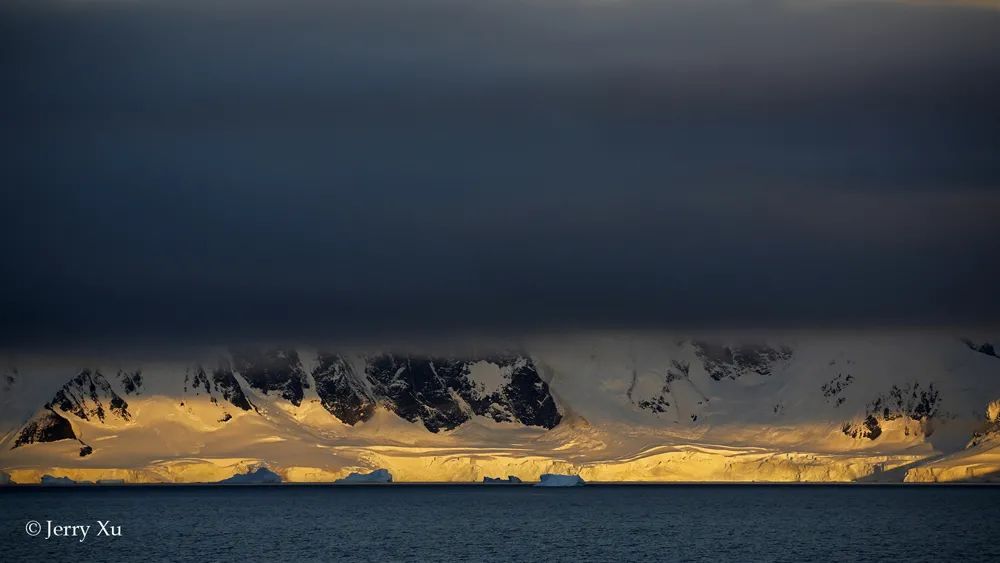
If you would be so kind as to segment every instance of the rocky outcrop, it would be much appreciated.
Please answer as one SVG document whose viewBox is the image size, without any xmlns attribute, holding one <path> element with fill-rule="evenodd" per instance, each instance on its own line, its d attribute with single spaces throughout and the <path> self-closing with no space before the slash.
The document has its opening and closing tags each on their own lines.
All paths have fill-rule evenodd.
<svg viewBox="0 0 1000 563">
<path fill-rule="evenodd" d="M 879 419 L 874 415 L 868 414 L 859 422 L 853 422 L 845 423 L 841 430 L 844 434 L 856 439 L 860 439 L 864 438 L 874 440 L 878 438 L 882 433 L 882 428 Z"/>
<path fill-rule="evenodd" d="M 276 393 L 296 406 L 300 405 L 304 395 L 304 389 L 309 387 L 308 381 L 297 352 L 293 349 L 277 348 L 262 351 L 250 348 L 239 348 L 232 351 L 234 370 L 253 388 L 265 394 Z"/>
<path fill-rule="evenodd" d="M 854 379 L 852 374 L 837 373 L 839 374 L 826 383 L 821 386 L 821 390 L 824 397 L 828 403 L 832 403 L 835 407 L 839 407 L 846 401 L 846 397 L 842 394 L 844 390 L 852 384 Z"/>
<path fill-rule="evenodd" d="M 430 431 L 437 432 L 443 429 L 453 429 L 471 418 L 466 405 L 479 404 L 480 398 L 473 395 L 468 379 L 463 376 L 464 364 L 455 360 L 385 355 L 369 358 L 366 372 L 381 403 L 401 417 L 412 422 L 421 422 Z M 455 395 L 464 399 L 466 404 L 460 402 Z"/>
<path fill-rule="evenodd" d="M 672 403 L 673 385 L 683 382 L 701 398 L 697 405 L 706 404 L 709 400 L 691 380 L 690 375 L 690 362 L 684 361 L 672 360 L 670 366 L 665 373 L 662 386 L 658 393 L 649 398 L 632 402 L 639 408 L 657 414 L 665 413 Z M 633 373 L 633 387 L 627 394 L 631 400 L 637 375 Z"/>
<path fill-rule="evenodd" d="M 491 416 L 495 421 L 518 422 L 525 425 L 542 427 L 550 429 L 557 425 L 562 417 L 550 392 L 548 384 L 541 379 L 534 365 L 529 359 L 521 357 L 496 357 L 485 361 L 501 367 L 508 375 L 508 381 L 498 391 L 480 398 L 479 404 L 472 407 L 477 414 Z"/>
<path fill-rule="evenodd" d="M 353 362 L 338 354 L 320 352 L 312 374 L 320 404 L 341 422 L 352 425 L 371 419 L 379 405 L 411 422 L 419 423 L 432 432 L 454 429 L 477 415 L 497 421 L 547 428 L 554 428 L 562 418 L 547 383 L 543 381 L 531 359 L 516 355 L 499 355 L 482 358 L 448 358 L 383 354 L 360 358 Z M 189 394 L 207 396 L 210 402 L 221 407 L 223 401 L 245 411 L 257 410 L 243 389 L 246 384 L 266 395 L 275 395 L 299 407 L 310 384 L 297 352 L 283 349 L 272 349 L 267 351 L 239 350 L 233 352 L 233 369 L 226 360 L 210 373 L 200 365 L 189 369 L 184 374 L 182 406 Z M 67 417 L 102 423 L 111 418 L 126 422 L 132 419 L 127 403 L 100 372 L 85 369 L 59 389 L 51 401 L 44 406 L 45 411 L 22 428 L 15 445 L 77 438 Z M 141 395 L 144 383 L 142 373 L 137 371 L 118 371 L 117 381 L 124 395 Z M 223 409 L 217 422 L 228 423 L 234 416 Z M 488 377 L 477 379 L 473 371 L 488 371 Z M 94 450 L 88 447 L 80 456 L 90 455 Z"/>
<path fill-rule="evenodd" d="M 706 373 L 713 379 L 717 381 L 728 379 L 734 380 L 751 373 L 762 375 L 771 375 L 776 365 L 791 359 L 792 355 L 792 349 L 785 346 L 775 348 L 763 345 L 723 346 L 705 342 L 694 342 L 695 353 L 702 362 Z"/>
<path fill-rule="evenodd" d="M 364 381 L 345 358 L 335 354 L 321 353 L 318 357 L 318 364 L 312 375 L 315 383 L 317 393 L 324 408 L 340 420 L 350 425 L 369 419 L 374 413 L 377 403 Z"/>
<path fill-rule="evenodd" d="M 84 369 L 60 389 L 45 407 L 54 411 L 59 410 L 65 413 L 71 414 L 83 420 L 104 422 L 107 416 L 113 416 L 123 421 L 128 421 L 132 418 L 128 410 L 128 403 L 114 391 L 107 379 L 100 372 Z"/>
<path fill-rule="evenodd" d="M 926 422 L 938 413 L 940 402 L 940 394 L 932 382 L 924 389 L 917 381 L 903 386 L 893 385 L 888 393 L 881 394 L 867 404 L 864 418 L 859 421 L 845 423 L 842 429 L 843 433 L 854 438 L 866 438 L 875 441 L 882 433 L 882 423 L 905 417 L 918 422 Z"/>
<path fill-rule="evenodd" d="M 312 376 L 320 402 L 325 409 L 346 424 L 353 425 L 369 420 L 379 405 L 411 422 L 418 422 L 432 432 L 454 429 L 474 416 L 484 416 L 497 421 L 551 428 L 559 423 L 561 416 L 548 387 L 529 358 L 515 355 L 500 355 L 481 358 L 455 358 L 382 354 L 351 359 L 335 353 L 320 352 Z M 282 397 L 298 406 L 308 383 L 297 354 L 292 351 L 273 351 L 252 358 L 246 354 L 234 354 L 237 370 L 251 386 L 263 392 L 279 392 Z M 476 379 L 472 372 L 484 366 L 493 372 L 496 380 L 490 385 Z M 192 385 L 206 387 L 206 378 L 196 375 Z"/>
<path fill-rule="evenodd" d="M 963 338 L 962 341 L 969 349 L 992 357 L 1000 358 L 1000 353 L 998 353 L 996 346 L 989 342 L 985 341 L 979 344 L 974 343 L 971 339 Z"/>
<path fill-rule="evenodd" d="M 127 395 L 140 395 L 143 381 L 140 369 L 132 372 L 123 371 L 119 371 L 118 376 L 122 386 L 122 388 Z"/>
<path fill-rule="evenodd" d="M 104 423 L 109 419 L 115 419 L 120 422 L 128 422 L 132 420 L 132 415 L 128 409 L 128 404 L 113 388 L 108 380 L 98 371 L 84 369 L 60 388 L 49 402 L 44 405 L 43 410 L 23 426 L 15 439 L 13 448 L 35 443 L 53 442 L 68 439 L 80 440 L 67 417 L 71 415 L 81 420 L 97 423 Z M 138 371 L 128 374 L 121 372 L 118 377 L 122 383 L 131 382 L 133 392 L 137 392 L 141 384 L 141 376 Z M 81 441 L 80 457 L 85 457 L 93 453 L 93 448 Z"/>
<path fill-rule="evenodd" d="M 47 409 L 23 426 L 14 443 L 13 448 L 34 443 L 43 443 L 69 439 L 77 439 L 70 422 L 65 418 L 52 410 Z"/>
<path fill-rule="evenodd" d="M 254 408 L 227 363 L 223 362 L 220 366 L 213 371 L 210 376 L 200 365 L 195 369 L 193 374 L 185 374 L 185 393 L 189 388 L 196 394 L 205 393 L 209 395 L 211 401 L 217 403 L 217 395 L 234 406 L 243 410 L 248 411 Z"/>
<path fill-rule="evenodd" d="M 368 358 L 366 368 L 366 374 L 373 398 L 403 418 L 412 422 L 420 421 L 429 431 L 450 430 L 469 420 L 472 415 L 486 416 L 498 422 L 515 422 L 526 425 L 553 428 L 562 419 L 547 384 L 542 380 L 530 359 L 518 356 L 495 356 L 483 359 L 461 359 L 387 355 Z M 497 389 L 487 389 L 485 385 L 471 377 L 471 368 L 480 361 L 499 371 L 501 381 Z"/>
</svg>

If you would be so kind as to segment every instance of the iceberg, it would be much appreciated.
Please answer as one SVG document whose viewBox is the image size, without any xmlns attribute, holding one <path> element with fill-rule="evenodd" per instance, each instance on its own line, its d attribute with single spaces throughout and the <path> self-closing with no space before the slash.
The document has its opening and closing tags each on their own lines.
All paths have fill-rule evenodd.
<svg viewBox="0 0 1000 563">
<path fill-rule="evenodd" d="M 392 483 L 392 477 L 390 473 L 387 469 L 378 469 L 366 474 L 351 472 L 348 476 L 335 481 L 336 484 L 365 484 Z"/>
<path fill-rule="evenodd" d="M 53 486 L 63 486 L 74 485 L 77 483 L 75 481 L 67 477 L 61 477 L 44 474 L 40 480 L 40 484 L 44 485 Z"/>
<path fill-rule="evenodd" d="M 98 479 L 96 483 L 99 485 L 121 485 L 125 484 L 124 479 Z"/>
<path fill-rule="evenodd" d="M 15 484 L 11 479 L 10 475 L 4 471 L 0 471 L 0 486 L 4 485 L 8 485 Z"/>
<path fill-rule="evenodd" d="M 483 477 L 483 483 L 490 484 L 513 484 L 522 483 L 521 479 L 517 477 L 512 475 L 507 475 L 509 476 L 505 479 L 497 477 L 496 478 L 487 476 Z"/>
<path fill-rule="evenodd" d="M 238 474 L 218 482 L 221 484 L 274 484 L 281 483 L 281 477 L 272 471 L 265 467 L 260 467 L 245 474 Z"/>
<path fill-rule="evenodd" d="M 581 486 L 585 484 L 585 481 L 577 475 L 547 474 L 542 474 L 540 477 L 540 481 L 534 486 L 539 487 L 568 487 Z"/>
</svg>

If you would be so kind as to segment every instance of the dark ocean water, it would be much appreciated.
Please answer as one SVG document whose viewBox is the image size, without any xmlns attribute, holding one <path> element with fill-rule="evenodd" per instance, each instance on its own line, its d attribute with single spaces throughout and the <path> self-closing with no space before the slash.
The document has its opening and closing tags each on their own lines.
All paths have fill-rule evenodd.
<svg viewBox="0 0 1000 563">
<path fill-rule="evenodd" d="M 266 560 L 301 561 L 636 561 L 1000 561 L 1000 487 L 744 486 L 591 486 L 569 489 L 542 489 L 518 486 L 406 486 L 350 487 L 298 486 L 255 487 L 0 488 L 0 561 L 195 561 Z M 92 525 L 87 537 L 46 537 L 49 519 L 56 525 Z M 121 528 L 121 537 L 98 536 L 98 519 Z M 26 534 L 26 523 L 39 520 L 41 531 L 37 538 Z"/>
</svg>

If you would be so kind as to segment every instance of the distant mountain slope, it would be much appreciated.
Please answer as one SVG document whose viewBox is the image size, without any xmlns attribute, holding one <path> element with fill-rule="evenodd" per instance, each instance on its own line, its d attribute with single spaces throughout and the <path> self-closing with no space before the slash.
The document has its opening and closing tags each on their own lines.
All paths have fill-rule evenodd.
<svg viewBox="0 0 1000 563">
<path fill-rule="evenodd" d="M 40 355 L 11 355 L 17 362 L 2 373 L 0 468 L 21 483 L 45 472 L 82 479 L 119 478 L 138 481 L 217 480 L 265 462 L 286 480 L 332 480 L 353 471 L 387 467 L 398 480 L 482 480 L 483 475 L 514 475 L 530 481 L 542 473 L 579 473 L 587 480 L 755 480 L 952 479 L 958 473 L 939 470 L 947 461 L 992 452 L 999 421 L 984 423 L 982 413 L 1000 397 L 1000 359 L 990 353 L 993 339 L 941 333 L 717 334 L 688 337 L 654 334 L 608 334 L 539 339 L 489 353 L 439 354 L 288 347 L 247 347 L 198 350 L 189 357 L 89 360 Z M 978 480 L 1000 478 L 988 463 L 964 475 Z"/>
</svg>

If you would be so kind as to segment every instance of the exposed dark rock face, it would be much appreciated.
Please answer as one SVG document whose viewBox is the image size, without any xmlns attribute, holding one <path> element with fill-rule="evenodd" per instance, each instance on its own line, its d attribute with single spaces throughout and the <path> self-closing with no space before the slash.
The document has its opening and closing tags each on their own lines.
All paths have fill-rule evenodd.
<svg viewBox="0 0 1000 563">
<path fill-rule="evenodd" d="M 838 407 L 846 401 L 846 397 L 842 395 L 843 391 L 853 383 L 854 379 L 851 374 L 846 374 L 838 373 L 838 375 L 826 383 L 821 386 L 821 390 L 825 399 L 828 403 L 833 402 L 834 406 Z"/>
<path fill-rule="evenodd" d="M 69 420 L 60 413 L 70 414 L 83 420 L 103 423 L 109 415 L 127 423 L 132 417 L 128 410 L 128 403 L 115 392 L 108 381 L 100 372 L 84 369 L 60 388 L 49 402 L 44 405 L 45 412 L 37 416 L 22 428 L 13 447 L 31 443 L 50 442 L 67 439 L 78 439 L 73 430 Z M 81 457 L 88 455 L 94 450 L 85 443 L 80 453 Z M 127 375 L 129 381 L 133 381 L 137 373 Z M 141 375 L 135 388 L 141 385 Z"/>
<path fill-rule="evenodd" d="M 209 382 L 207 374 L 200 365 L 195 371 L 193 375 L 189 373 L 185 373 L 185 384 L 184 389 L 185 393 L 188 392 L 188 385 L 195 394 L 200 394 L 200 389 L 207 393 L 211 394 L 211 386 Z"/>
<path fill-rule="evenodd" d="M 666 371 L 663 384 L 659 394 L 647 399 L 641 400 L 634 404 L 641 409 L 657 414 L 665 413 L 672 404 L 668 399 L 672 392 L 672 384 L 678 381 L 685 381 L 689 383 L 693 389 L 699 393 L 702 397 L 703 401 L 698 403 L 700 405 L 709 400 L 698 390 L 690 380 L 690 364 L 685 361 L 681 361 L 673 360 L 670 367 Z"/>
<path fill-rule="evenodd" d="M 969 349 L 990 356 L 1000 358 L 996 348 L 991 342 L 984 342 L 978 345 L 966 338 L 963 338 L 962 341 Z"/>
<path fill-rule="evenodd" d="M 342 421 L 350 425 L 370 419 L 374 412 L 377 402 L 349 362 L 340 355 L 321 353 L 318 358 L 318 364 L 313 373 L 317 393 L 324 408 Z"/>
<path fill-rule="evenodd" d="M 365 360 L 364 374 L 360 374 L 342 357 L 331 354 L 321 354 L 314 375 L 318 394 L 325 408 L 343 421 L 352 425 L 370 418 L 379 403 L 408 421 L 420 422 L 430 431 L 450 430 L 469 420 L 474 415 L 486 416 L 500 422 L 515 422 L 552 429 L 562 419 L 547 385 L 540 377 L 534 365 L 529 359 L 517 356 L 497 356 L 481 359 L 436 358 L 387 354 L 370 357 Z M 504 380 L 498 389 L 487 392 L 484 386 L 471 377 L 471 367 L 479 361 L 490 363 L 502 372 Z"/>
<path fill-rule="evenodd" d="M 907 416 L 913 420 L 918 421 L 925 418 L 933 417 L 937 412 L 940 400 L 940 394 L 932 382 L 927 389 L 921 389 L 920 384 L 916 382 L 901 387 L 893 385 L 888 395 L 878 397 L 869 407 L 876 412 L 881 411 L 884 420 L 891 420 L 903 416 Z"/>
<path fill-rule="evenodd" d="M 670 393 L 670 382 L 674 381 L 677 377 L 682 377 L 686 375 L 690 365 L 674 362 L 674 367 L 682 369 L 684 373 L 676 373 L 672 370 L 669 370 L 664 378 L 664 382 L 659 395 L 633 403 L 641 409 L 656 413 L 664 413 L 671 404 L 666 398 Z M 631 400 L 636 380 L 636 375 L 633 369 L 633 388 L 630 388 L 628 395 Z"/>
<path fill-rule="evenodd" d="M 141 394 L 141 389 L 143 380 L 141 371 L 137 370 L 133 372 L 121 371 L 118 374 L 122 387 L 127 395 L 136 395 Z"/>
<path fill-rule="evenodd" d="M 84 420 L 103 423 L 109 415 L 127 423 L 132 417 L 128 410 L 128 403 L 115 392 L 106 378 L 99 372 L 84 369 L 60 388 L 45 406 L 44 412 L 25 424 L 14 443 L 14 448 L 25 444 L 56 441 L 67 439 L 78 439 L 68 419 L 59 413 L 70 414 Z M 136 376 L 140 377 L 135 389 L 141 384 L 141 377 L 136 374 L 119 374 L 124 384 L 126 376 L 132 382 Z M 80 453 L 81 457 L 90 455 L 94 450 L 84 443 Z"/>
<path fill-rule="evenodd" d="M 505 406 L 513 415 L 513 420 L 526 425 L 543 427 L 551 429 L 562 420 L 548 386 L 540 377 L 533 363 L 523 358 L 492 358 L 490 362 L 503 367 L 507 367 L 511 369 L 510 381 L 498 391 L 480 401 L 478 410 L 474 407 L 476 414 L 488 414 L 496 420 L 507 420 L 503 413 Z"/>
<path fill-rule="evenodd" d="M 235 406 L 243 410 L 252 410 L 253 406 L 246 396 L 242 388 L 227 364 L 214 370 L 212 375 L 212 379 L 215 390 L 221 392 L 223 398 Z"/>
<path fill-rule="evenodd" d="M 197 367 L 193 375 L 189 374 L 185 376 L 185 393 L 188 389 L 188 383 L 192 390 L 196 395 L 204 392 L 209 395 L 212 402 L 218 404 L 216 393 L 231 404 L 243 410 L 252 410 L 253 406 L 246 396 L 242 388 L 228 365 L 224 363 L 209 375 L 202 366 Z"/>
<path fill-rule="evenodd" d="M 28 444 L 51 442 L 67 439 L 77 439 L 69 421 L 57 413 L 47 410 L 27 423 L 22 429 L 14 443 L 13 448 Z"/>
<path fill-rule="evenodd" d="M 877 439 L 882 434 L 882 429 L 878 419 L 874 415 L 868 414 L 860 424 L 856 424 L 846 423 L 842 429 L 843 433 L 854 438 L 867 438 L 873 440 Z"/>
<path fill-rule="evenodd" d="M 453 391 L 467 401 L 480 402 L 479 397 L 473 397 L 464 364 L 452 360 L 415 357 L 398 357 L 390 355 L 383 355 L 369 359 L 366 372 L 382 402 L 402 418 L 412 422 L 421 421 L 428 430 L 436 432 L 442 429 L 450 430 L 467 421 L 471 416 L 455 398 Z"/>
<path fill-rule="evenodd" d="M 690 369 L 690 364 L 685 361 L 672 360 L 670 369 L 669 367 L 665 378 L 665 383 L 669 392 L 669 385 L 675 381 L 689 379 Z"/>
<path fill-rule="evenodd" d="M 497 421 L 549 428 L 555 427 L 562 418 L 548 387 L 529 358 L 516 355 L 500 355 L 474 359 L 393 355 L 383 354 L 361 359 L 356 366 L 341 355 L 322 353 L 313 374 L 321 405 L 339 419 L 351 425 L 370 419 L 380 405 L 411 422 L 418 422 L 432 432 L 454 429 L 474 416 L 485 416 Z M 184 394 L 207 395 L 210 402 L 222 407 L 222 399 L 243 410 L 257 410 L 244 391 L 240 377 L 253 387 L 266 394 L 275 394 L 297 406 L 301 404 L 309 382 L 297 353 L 293 350 L 274 349 L 263 352 L 242 350 L 233 352 L 235 370 L 225 363 L 210 373 L 199 365 L 184 375 Z M 100 373 L 84 370 L 60 389 L 46 406 L 50 414 L 33 421 L 22 430 L 24 443 L 75 437 L 67 420 L 61 413 L 71 414 L 83 420 L 104 422 L 111 415 L 128 422 L 131 418 L 127 404 Z M 122 371 L 117 375 L 125 394 L 141 394 L 142 373 Z M 480 368 L 490 382 L 477 381 L 473 374 Z M 226 422 L 234 418 L 223 409 L 219 423 Z"/>
<path fill-rule="evenodd" d="M 129 421 L 131 417 L 127 402 L 114 391 L 105 377 L 99 372 L 92 372 L 85 368 L 83 371 L 64 385 L 45 407 L 53 410 L 57 409 L 74 415 L 84 420 L 91 420 L 96 418 L 99 422 L 104 422 L 108 412 L 124 421 Z"/>
<path fill-rule="evenodd" d="M 792 356 L 792 350 L 784 346 L 777 348 L 761 345 L 721 346 L 703 342 L 694 342 L 696 355 L 701 359 L 706 373 L 713 379 L 717 381 L 728 379 L 734 380 L 750 373 L 755 373 L 761 375 L 772 375 L 774 367 L 777 363 L 790 360 Z"/>
<path fill-rule="evenodd" d="M 234 368 L 252 387 L 266 394 L 275 392 L 296 406 L 300 405 L 304 395 L 304 389 L 309 387 L 307 377 L 296 351 L 291 349 L 273 349 L 262 351 L 246 348 L 233 350 Z"/>
<path fill-rule="evenodd" d="M 662 394 L 652 399 L 638 401 L 637 406 L 642 409 L 656 413 L 664 413 L 670 405 L 670 402 L 666 400 Z"/>
<path fill-rule="evenodd" d="M 893 385 L 888 393 L 881 394 L 867 404 L 865 419 L 860 423 L 846 423 L 842 429 L 844 433 L 855 438 L 868 438 L 875 441 L 882 433 L 881 422 L 895 420 L 905 416 L 914 421 L 925 421 L 935 416 L 938 412 L 940 404 L 940 394 L 932 382 L 924 390 L 917 381 L 903 386 Z"/>
</svg>

